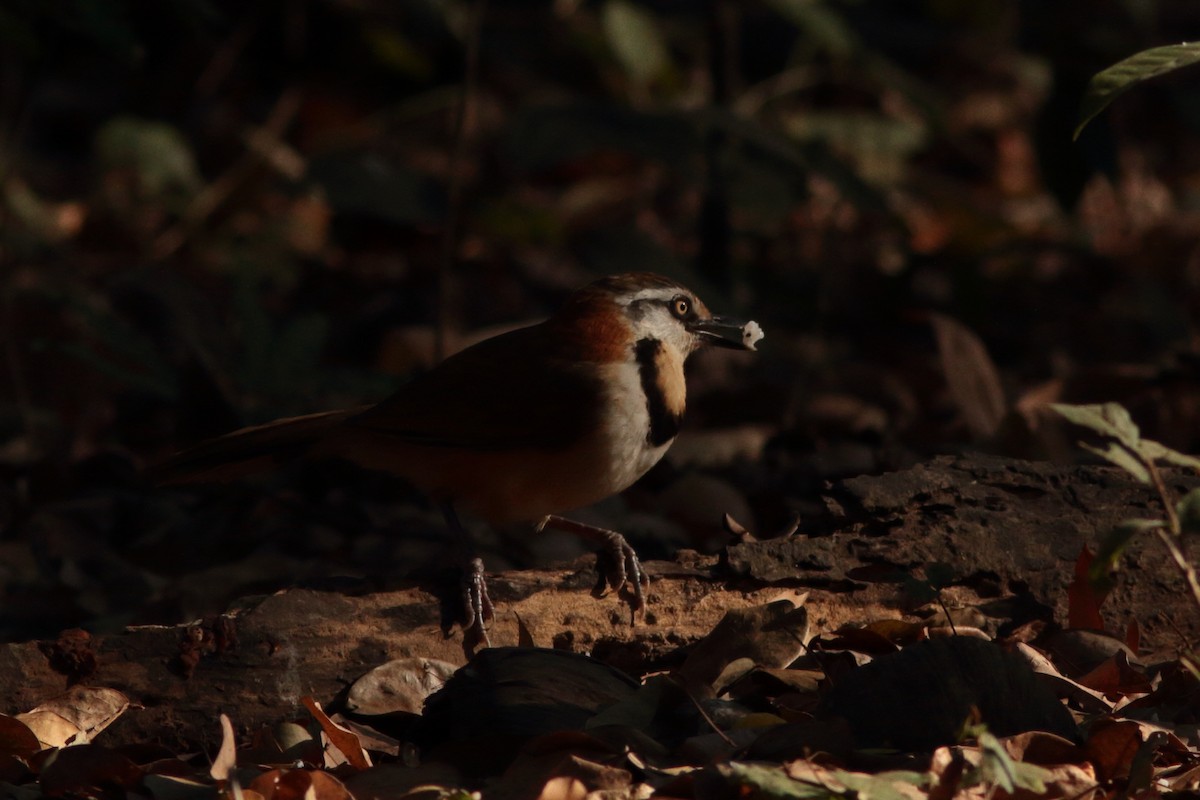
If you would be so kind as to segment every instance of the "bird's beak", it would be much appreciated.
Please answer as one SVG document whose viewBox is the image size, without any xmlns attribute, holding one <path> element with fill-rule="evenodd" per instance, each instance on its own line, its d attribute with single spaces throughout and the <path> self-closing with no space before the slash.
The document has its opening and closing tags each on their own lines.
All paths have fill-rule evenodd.
<svg viewBox="0 0 1200 800">
<path fill-rule="evenodd" d="M 722 317 L 715 317 L 705 320 L 697 320 L 689 325 L 690 330 L 699 336 L 702 342 L 735 349 L 755 350 L 757 342 L 765 336 L 761 328 L 755 320 L 746 322 Z"/>
</svg>

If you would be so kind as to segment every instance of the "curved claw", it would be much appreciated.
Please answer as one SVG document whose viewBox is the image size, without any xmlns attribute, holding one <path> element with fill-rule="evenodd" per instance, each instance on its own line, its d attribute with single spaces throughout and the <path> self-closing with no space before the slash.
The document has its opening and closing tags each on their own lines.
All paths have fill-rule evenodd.
<svg viewBox="0 0 1200 800">
<path fill-rule="evenodd" d="M 631 624 L 639 614 L 644 614 L 647 604 L 647 591 L 650 582 L 634 550 L 620 533 L 577 522 L 555 515 L 548 515 L 541 520 L 538 526 L 539 531 L 549 526 L 575 534 L 600 544 L 602 557 L 598 563 L 599 577 L 592 593 L 599 598 L 607 587 L 627 598 L 631 607 Z M 632 598 L 623 591 L 627 586 L 631 587 Z"/>
<path fill-rule="evenodd" d="M 463 646 L 482 643 L 485 647 L 492 647 L 486 626 L 494 617 L 494 606 L 488 594 L 482 559 L 474 558 L 467 564 L 463 574 L 462 589 L 462 598 L 465 615 L 463 626 L 465 641 Z"/>
<path fill-rule="evenodd" d="M 601 585 L 605 584 L 619 594 L 627 586 L 631 586 L 632 596 L 629 600 L 631 608 L 631 623 L 640 615 L 644 615 L 646 608 L 646 592 L 649 586 L 649 577 L 645 572 L 635 551 L 620 533 L 613 531 L 605 531 L 604 543 L 607 555 L 611 561 L 611 573 L 601 569 L 600 577 Z"/>
</svg>

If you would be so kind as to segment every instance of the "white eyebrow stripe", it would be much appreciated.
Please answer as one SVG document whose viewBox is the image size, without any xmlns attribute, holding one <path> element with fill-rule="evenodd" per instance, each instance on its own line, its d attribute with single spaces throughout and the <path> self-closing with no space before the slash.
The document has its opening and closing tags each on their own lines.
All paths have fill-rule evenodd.
<svg viewBox="0 0 1200 800">
<path fill-rule="evenodd" d="M 667 287 L 655 287 L 641 290 L 633 294 L 627 295 L 618 295 L 615 300 L 621 305 L 627 306 L 643 300 L 661 300 L 666 301 L 671 299 L 682 292 L 678 289 Z"/>
</svg>

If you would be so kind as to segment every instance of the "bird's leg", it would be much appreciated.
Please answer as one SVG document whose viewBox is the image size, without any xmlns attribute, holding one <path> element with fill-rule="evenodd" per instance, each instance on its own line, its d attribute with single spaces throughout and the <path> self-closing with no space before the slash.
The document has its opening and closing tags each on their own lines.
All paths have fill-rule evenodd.
<svg viewBox="0 0 1200 800">
<path fill-rule="evenodd" d="M 628 584 L 634 596 L 630 599 L 631 611 L 634 618 L 646 610 L 646 591 L 649 585 L 649 580 L 636 553 L 623 536 L 618 532 L 581 523 L 555 515 L 546 515 L 536 527 L 539 532 L 549 527 L 565 531 L 601 545 L 603 554 L 612 562 L 609 569 L 601 568 L 597 591 L 602 591 L 606 583 L 613 590 L 619 592 Z"/>
<path fill-rule="evenodd" d="M 453 536 L 455 554 L 462 569 L 461 589 L 462 607 L 465 617 L 463 622 L 464 648 L 471 652 L 480 642 L 486 647 L 492 647 L 487 631 L 487 625 L 494 617 L 494 607 L 488 594 L 483 561 L 475 553 L 472 540 L 459 519 L 451 502 L 441 504 L 442 513 Z M 445 623 L 448 632 L 451 623 Z"/>
</svg>

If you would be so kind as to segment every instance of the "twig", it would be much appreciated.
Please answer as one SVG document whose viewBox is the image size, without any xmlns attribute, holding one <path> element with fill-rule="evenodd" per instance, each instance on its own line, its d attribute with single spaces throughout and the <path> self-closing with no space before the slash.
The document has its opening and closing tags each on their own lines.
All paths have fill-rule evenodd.
<svg viewBox="0 0 1200 800">
<path fill-rule="evenodd" d="M 1141 458 L 1148 470 L 1163 506 L 1168 519 L 1171 534 L 1178 537 L 1181 533 L 1181 528 L 1174 501 L 1167 489 L 1161 473 L 1151 458 Z"/>
<path fill-rule="evenodd" d="M 685 694 L 692 703 L 701 717 L 724 742 L 733 747 L 738 747 L 737 743 L 722 730 L 711 716 L 706 711 L 698 699 L 682 681 L 677 677 L 673 676 L 669 676 L 670 681 L 679 687 Z"/>
<path fill-rule="evenodd" d="M 205 187 L 197 194 L 183 214 L 181 219 L 158 236 L 151 245 L 150 256 L 155 262 L 164 260 L 176 253 L 213 213 L 222 206 L 262 163 L 270 164 L 294 179 L 300 176 L 294 174 L 296 157 L 293 153 L 283 157 L 271 152 L 265 142 L 277 140 L 294 118 L 300 107 L 301 91 L 295 87 L 284 92 L 276 102 L 263 125 L 248 132 L 246 136 L 247 150 L 238 161 Z"/>
<path fill-rule="evenodd" d="M 464 75 L 458 100 L 452 135 L 452 147 L 448 164 L 447 211 L 446 227 L 441 258 L 437 275 L 436 313 L 434 339 L 435 360 L 440 361 L 446 356 L 449 321 L 450 281 L 458 243 L 458 231 L 462 214 L 463 179 L 461 166 L 465 156 L 469 117 L 474 117 L 476 96 L 478 91 L 480 45 L 487 0 L 478 0 L 472 7 L 465 33 Z"/>
<path fill-rule="evenodd" d="M 733 104 L 733 110 L 740 116 L 753 117 L 762 111 L 763 107 L 773 100 L 806 90 L 817 84 L 819 80 L 818 72 L 811 65 L 806 64 L 788 68 L 744 90 Z"/>
<path fill-rule="evenodd" d="M 1147 468 L 1162 504 L 1168 520 L 1169 530 L 1160 528 L 1154 532 L 1167 548 L 1174 562 L 1187 581 L 1195 605 L 1200 611 L 1200 579 L 1195 568 L 1188 560 L 1179 543 L 1182 529 L 1175 506 L 1175 502 L 1165 484 L 1160 471 L 1152 458 L 1140 457 Z"/>
<path fill-rule="evenodd" d="M 952 635 L 957 636 L 958 635 L 954 621 L 943 599 L 940 588 L 935 590 L 935 597 L 945 616 L 952 633 Z"/>
<path fill-rule="evenodd" d="M 1195 604 L 1200 610 L 1200 579 L 1194 566 L 1189 563 L 1185 555 L 1180 548 L 1176 539 L 1169 531 L 1159 528 L 1154 532 L 1167 548 L 1176 565 L 1187 580 Z"/>
</svg>

